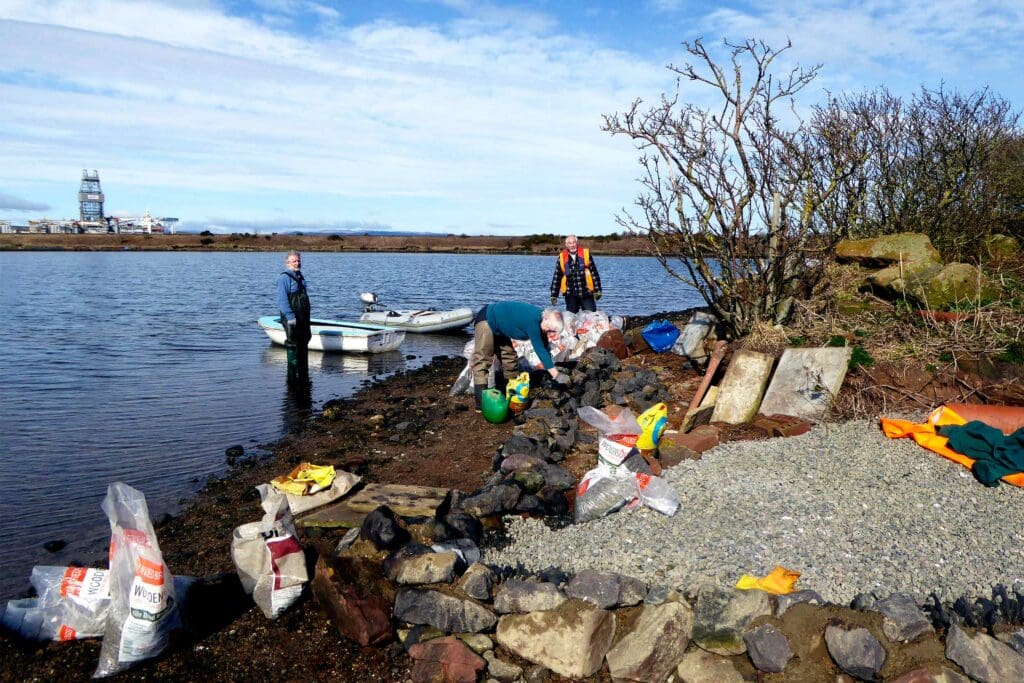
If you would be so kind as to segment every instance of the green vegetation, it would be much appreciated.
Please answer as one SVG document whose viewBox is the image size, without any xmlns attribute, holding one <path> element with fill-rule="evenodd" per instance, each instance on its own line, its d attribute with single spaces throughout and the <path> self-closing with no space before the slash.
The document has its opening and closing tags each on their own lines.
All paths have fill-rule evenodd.
<svg viewBox="0 0 1024 683">
<path fill-rule="evenodd" d="M 852 350 L 850 360 L 848 366 L 851 370 L 858 367 L 863 367 L 867 368 L 875 364 L 875 360 L 867 350 L 860 346 L 854 346 Z"/>
</svg>

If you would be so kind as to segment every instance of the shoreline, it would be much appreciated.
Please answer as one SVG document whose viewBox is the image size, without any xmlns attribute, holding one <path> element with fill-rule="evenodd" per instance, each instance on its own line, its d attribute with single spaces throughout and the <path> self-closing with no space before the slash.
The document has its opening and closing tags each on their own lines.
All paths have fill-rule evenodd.
<svg viewBox="0 0 1024 683">
<path fill-rule="evenodd" d="M 561 236 L 500 237 L 486 236 L 399 236 L 271 235 L 232 234 L 204 235 L 197 234 L 151 235 L 86 234 L 82 235 L 16 234 L 0 234 L 0 251 L 15 252 L 52 251 L 113 251 L 260 252 L 285 252 L 293 249 L 304 252 L 347 253 L 412 253 L 513 255 L 533 255 L 554 256 L 562 246 Z M 610 237 L 581 238 L 581 244 L 597 256 L 653 256 L 648 241 L 635 235 Z"/>
</svg>

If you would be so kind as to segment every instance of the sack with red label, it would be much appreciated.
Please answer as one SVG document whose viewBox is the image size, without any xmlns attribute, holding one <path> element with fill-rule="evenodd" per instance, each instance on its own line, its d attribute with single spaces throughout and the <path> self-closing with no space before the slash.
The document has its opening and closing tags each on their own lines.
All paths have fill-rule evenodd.
<svg viewBox="0 0 1024 683">
<path fill-rule="evenodd" d="M 665 515 L 670 516 L 674 515 L 680 504 L 679 496 L 673 488 L 662 478 L 644 473 L 636 473 L 634 476 L 641 503 Z"/>
<path fill-rule="evenodd" d="M 232 559 L 243 587 L 267 618 L 274 619 L 299 598 L 304 585 L 310 579 L 303 549 L 297 538 L 287 498 L 266 484 L 255 487 L 260 493 L 265 514 L 261 521 L 241 525 L 234 530 L 231 548 Z"/>
<path fill-rule="evenodd" d="M 603 468 L 610 476 L 617 476 L 623 463 L 635 449 L 637 441 L 643 430 L 629 409 L 618 406 L 609 406 L 605 411 L 589 406 L 578 408 L 578 415 L 581 420 L 596 428 L 599 432 L 598 453 L 598 468 Z"/>
<path fill-rule="evenodd" d="M 109 484 L 107 494 L 102 504 L 111 526 L 109 557 L 110 602 L 98 666 L 93 677 L 105 677 L 125 670 L 140 661 L 159 655 L 167 645 L 171 632 L 181 626 L 172 577 L 163 559 L 149 515 L 145 497 L 141 492 L 121 482 Z"/>
</svg>

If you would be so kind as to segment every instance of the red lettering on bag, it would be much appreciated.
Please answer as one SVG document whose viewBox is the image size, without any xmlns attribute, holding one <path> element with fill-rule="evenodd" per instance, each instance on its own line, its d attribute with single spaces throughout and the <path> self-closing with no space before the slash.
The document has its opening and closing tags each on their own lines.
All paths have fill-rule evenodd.
<svg viewBox="0 0 1024 683">
<path fill-rule="evenodd" d="M 138 558 L 135 574 L 145 583 L 156 586 L 164 585 L 164 579 L 163 564 L 151 562 L 143 558 Z"/>
<path fill-rule="evenodd" d="M 69 567 L 66 571 L 61 581 L 60 594 L 65 597 L 72 596 L 79 596 L 82 584 L 86 575 L 86 569 L 79 567 Z"/>
<path fill-rule="evenodd" d="M 73 640 L 77 639 L 77 631 L 70 627 L 65 625 L 61 625 L 58 634 L 58 639 L 61 641 L 66 641 Z"/>
<path fill-rule="evenodd" d="M 131 544 L 146 546 L 149 546 L 148 538 L 145 532 L 143 531 L 132 529 L 124 529 L 123 534 L 126 541 Z"/>
<path fill-rule="evenodd" d="M 636 476 L 640 489 L 643 489 L 647 487 L 651 480 L 651 476 L 644 473 L 637 473 Z"/>
</svg>

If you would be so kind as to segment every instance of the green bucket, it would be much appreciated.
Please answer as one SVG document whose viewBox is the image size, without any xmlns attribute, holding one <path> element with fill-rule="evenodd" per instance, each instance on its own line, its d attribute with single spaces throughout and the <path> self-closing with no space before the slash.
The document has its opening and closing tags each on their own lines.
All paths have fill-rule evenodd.
<svg viewBox="0 0 1024 683">
<path fill-rule="evenodd" d="M 482 395 L 481 404 L 481 410 L 485 419 L 493 423 L 502 423 L 507 419 L 509 414 L 508 401 L 503 392 L 495 388 L 485 389 Z"/>
</svg>

